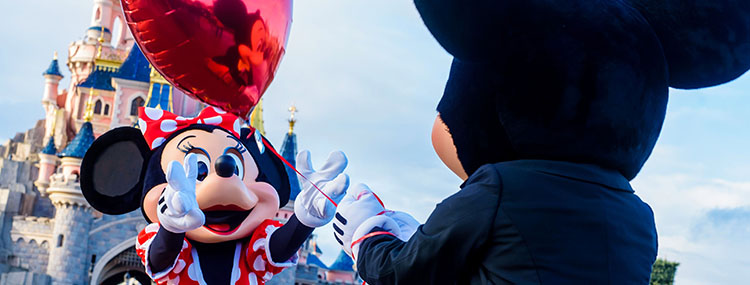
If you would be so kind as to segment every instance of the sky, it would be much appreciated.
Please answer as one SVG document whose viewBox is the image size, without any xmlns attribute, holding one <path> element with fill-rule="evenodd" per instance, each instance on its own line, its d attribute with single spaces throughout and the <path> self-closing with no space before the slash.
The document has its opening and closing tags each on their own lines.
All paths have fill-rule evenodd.
<svg viewBox="0 0 750 285">
<path fill-rule="evenodd" d="M 295 128 L 299 150 L 311 149 L 314 165 L 321 166 L 330 151 L 343 150 L 349 158 L 348 173 L 354 183 L 366 183 L 380 196 L 388 208 L 407 212 L 424 222 L 437 203 L 457 191 L 461 181 L 442 164 L 431 148 L 430 133 L 452 58 L 436 42 L 423 25 L 411 1 L 295 1 L 293 23 L 286 53 L 273 83 L 264 96 L 265 129 L 270 140 L 279 148 L 288 127 L 288 107 L 294 103 L 299 111 Z M 680 263 L 676 276 L 677 284 L 738 284 L 750 279 L 750 218 L 750 93 L 750 74 L 722 86 L 692 91 L 671 90 L 666 120 L 656 148 L 640 174 L 632 182 L 637 194 L 654 209 L 659 238 L 659 257 Z M 0 139 L 6 139 L 29 128 L 44 115 L 41 103 L 44 80 L 41 74 L 47 67 L 55 50 L 65 59 L 70 42 L 82 38 L 90 21 L 93 0 L 62 1 L 35 0 L 31 1 L 0 1 L 4 16 L 0 20 L 0 98 L 5 110 L 0 115 Z M 329 225 L 315 231 L 324 254 L 323 261 L 330 265 L 340 250 Z M 68 87 L 70 72 L 61 64 L 65 77 L 60 88 Z"/>
</svg>

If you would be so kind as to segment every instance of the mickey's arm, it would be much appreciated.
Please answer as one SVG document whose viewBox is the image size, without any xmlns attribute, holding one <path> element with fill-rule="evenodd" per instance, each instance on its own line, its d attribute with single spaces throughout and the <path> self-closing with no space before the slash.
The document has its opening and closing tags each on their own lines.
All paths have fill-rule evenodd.
<svg viewBox="0 0 750 285">
<path fill-rule="evenodd" d="M 370 284 L 456 284 L 470 281 L 460 279 L 465 276 L 470 276 L 475 272 L 462 272 L 464 268 L 480 268 L 470 264 L 482 262 L 484 252 L 482 248 L 487 245 L 494 232 L 494 225 L 499 203 L 498 187 L 480 183 L 468 186 L 439 204 L 424 225 L 418 227 L 415 233 L 406 241 L 388 234 L 377 234 L 386 232 L 399 233 L 396 220 L 382 215 L 369 218 L 358 227 L 353 237 L 354 242 L 360 240 L 353 248 L 358 271 L 363 280 Z M 345 211 L 343 202 L 339 210 Z"/>
<path fill-rule="evenodd" d="M 303 189 L 295 200 L 294 213 L 286 223 L 272 234 L 269 243 L 271 259 L 275 262 L 283 262 L 290 259 L 316 227 L 320 227 L 330 222 L 333 218 L 337 208 L 331 201 L 338 203 L 345 196 L 349 183 L 349 177 L 342 173 L 348 162 L 343 152 L 334 152 L 330 154 L 328 159 L 320 171 L 313 170 L 310 159 L 309 151 L 303 151 L 297 156 L 298 169 L 304 177 L 299 177 L 303 182 Z"/>
</svg>

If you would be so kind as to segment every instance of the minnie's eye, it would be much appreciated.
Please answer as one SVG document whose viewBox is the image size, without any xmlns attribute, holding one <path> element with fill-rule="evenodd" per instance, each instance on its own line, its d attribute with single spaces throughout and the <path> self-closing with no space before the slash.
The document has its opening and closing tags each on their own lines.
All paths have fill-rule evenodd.
<svg viewBox="0 0 750 285">
<path fill-rule="evenodd" d="M 228 152 L 225 154 L 233 158 L 234 159 L 235 165 L 234 174 L 238 176 L 241 179 L 245 178 L 244 177 L 244 165 L 243 161 L 236 153 L 232 152 Z"/>
<path fill-rule="evenodd" d="M 192 152 L 197 155 L 197 179 L 198 181 L 202 181 L 207 177 L 209 173 L 209 169 L 211 169 L 207 166 L 210 165 L 210 161 L 208 157 L 205 155 L 201 153 L 197 152 Z"/>
<path fill-rule="evenodd" d="M 208 168 L 205 162 L 201 161 L 197 163 L 198 165 L 198 169 L 197 180 L 199 181 L 203 181 L 208 175 Z"/>
</svg>

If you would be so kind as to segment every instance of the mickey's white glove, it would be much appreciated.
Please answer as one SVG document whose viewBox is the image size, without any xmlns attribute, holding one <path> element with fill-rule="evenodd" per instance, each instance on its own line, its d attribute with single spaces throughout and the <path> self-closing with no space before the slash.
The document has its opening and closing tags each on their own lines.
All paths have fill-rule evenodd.
<svg viewBox="0 0 750 285">
<path fill-rule="evenodd" d="M 385 208 L 381 202 L 369 188 L 366 184 L 359 184 L 354 187 L 352 192 L 343 199 L 339 204 L 333 226 L 334 228 L 334 235 L 336 239 L 342 246 L 345 252 L 351 256 L 352 254 L 351 246 L 354 233 L 359 226 L 366 220 L 372 217 L 376 216 L 385 212 Z"/>
<path fill-rule="evenodd" d="M 316 171 L 313 169 L 309 151 L 305 150 L 298 154 L 297 158 L 298 170 L 304 176 L 311 181 L 309 181 L 302 177 L 298 177 L 302 182 L 302 190 L 295 200 L 294 211 L 297 218 L 303 225 L 314 228 L 320 227 L 330 222 L 333 218 L 336 212 L 336 206 L 327 199 L 325 195 L 338 204 L 345 195 L 349 184 L 349 178 L 347 174 L 342 173 L 347 165 L 347 159 L 344 153 L 340 151 L 332 152 L 329 156 L 326 162 L 320 171 Z M 315 183 L 325 194 L 324 195 L 309 182 Z"/>
<path fill-rule="evenodd" d="M 196 195 L 197 156 L 191 153 L 186 156 L 184 160 L 184 167 L 177 161 L 171 161 L 167 168 L 166 178 L 168 182 L 166 189 L 162 193 L 158 203 L 157 215 L 159 220 L 160 226 L 173 233 L 182 233 L 196 229 L 202 226 L 205 222 L 205 217 L 197 202 Z"/>
<path fill-rule="evenodd" d="M 377 196 L 371 191 L 367 185 L 362 184 L 358 184 L 352 193 L 343 199 L 339 205 L 336 217 L 334 221 L 335 238 L 342 246 L 345 252 L 356 259 L 361 241 L 360 239 L 371 232 L 375 227 L 379 227 L 392 234 L 401 240 L 406 241 L 414 234 L 420 223 L 408 214 L 403 212 L 393 211 L 386 210 Z"/>
<path fill-rule="evenodd" d="M 398 211 L 386 211 L 384 215 L 392 219 L 397 223 L 400 230 L 400 235 L 396 236 L 403 241 L 408 241 L 422 223 L 419 222 L 409 214 L 404 212 Z"/>
</svg>

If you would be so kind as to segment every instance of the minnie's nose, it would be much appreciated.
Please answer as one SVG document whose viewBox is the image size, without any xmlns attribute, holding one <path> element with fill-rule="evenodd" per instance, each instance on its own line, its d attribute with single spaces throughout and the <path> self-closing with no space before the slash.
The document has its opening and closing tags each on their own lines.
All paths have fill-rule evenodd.
<svg viewBox="0 0 750 285">
<path fill-rule="evenodd" d="M 221 177 L 228 178 L 235 174 L 237 167 L 235 160 L 231 156 L 227 155 L 220 155 L 215 162 L 215 169 L 217 174 Z"/>
</svg>

